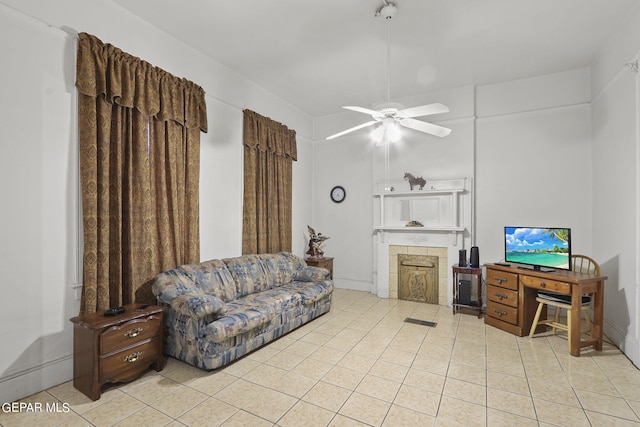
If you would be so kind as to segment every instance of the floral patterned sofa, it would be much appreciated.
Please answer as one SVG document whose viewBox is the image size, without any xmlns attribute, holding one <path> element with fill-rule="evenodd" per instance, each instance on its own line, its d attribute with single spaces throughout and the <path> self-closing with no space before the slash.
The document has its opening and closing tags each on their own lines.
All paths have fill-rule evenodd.
<svg viewBox="0 0 640 427">
<path fill-rule="evenodd" d="M 152 290 L 160 305 L 165 308 L 165 354 L 207 370 L 218 368 L 270 342 L 330 310 L 333 287 L 328 270 L 306 265 L 303 259 L 290 253 L 283 252 L 275 254 L 248 255 L 181 266 L 161 273 L 153 279 Z"/>
</svg>

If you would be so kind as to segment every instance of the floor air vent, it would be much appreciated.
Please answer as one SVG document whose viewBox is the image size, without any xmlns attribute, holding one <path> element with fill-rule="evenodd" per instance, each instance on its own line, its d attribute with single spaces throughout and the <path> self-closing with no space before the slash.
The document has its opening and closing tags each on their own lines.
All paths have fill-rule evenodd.
<svg viewBox="0 0 640 427">
<path fill-rule="evenodd" d="M 422 320 L 410 318 L 406 318 L 403 322 L 417 324 L 425 326 L 435 327 L 437 324 L 437 323 L 429 321 Z"/>
</svg>

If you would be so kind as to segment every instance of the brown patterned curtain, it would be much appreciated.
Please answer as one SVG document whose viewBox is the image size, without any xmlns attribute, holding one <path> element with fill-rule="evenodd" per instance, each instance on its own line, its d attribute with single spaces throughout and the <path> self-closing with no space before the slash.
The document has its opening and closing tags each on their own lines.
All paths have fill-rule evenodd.
<svg viewBox="0 0 640 427">
<path fill-rule="evenodd" d="M 292 243 L 292 162 L 297 159 L 296 132 L 279 123 L 250 110 L 244 110 L 244 196 L 243 219 L 243 254 L 270 253 L 281 251 L 291 251 Z"/>
<path fill-rule="evenodd" d="M 79 93 L 79 134 L 84 240 L 83 285 L 81 313 L 90 313 L 133 302 L 154 302 L 148 283 L 157 273 L 184 263 L 199 262 L 199 176 L 200 132 L 207 132 L 206 108 L 203 89 L 192 82 L 175 77 L 88 34 L 82 32 L 79 36 L 76 83 Z"/>
</svg>

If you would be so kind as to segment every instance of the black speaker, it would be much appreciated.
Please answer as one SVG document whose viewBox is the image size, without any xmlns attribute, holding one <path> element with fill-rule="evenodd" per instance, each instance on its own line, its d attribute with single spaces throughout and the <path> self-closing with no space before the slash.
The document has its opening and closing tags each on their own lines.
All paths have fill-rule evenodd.
<svg viewBox="0 0 640 427">
<path fill-rule="evenodd" d="M 476 268 L 480 266 L 479 255 L 479 250 L 477 246 L 476 246 L 471 247 L 471 248 L 469 265 L 474 268 Z"/>
<path fill-rule="evenodd" d="M 458 299 L 457 303 L 465 305 L 471 305 L 471 280 L 459 280 L 458 287 Z"/>
<path fill-rule="evenodd" d="M 459 261 L 458 265 L 461 267 L 465 267 L 467 266 L 466 249 L 463 249 L 459 250 Z"/>
</svg>

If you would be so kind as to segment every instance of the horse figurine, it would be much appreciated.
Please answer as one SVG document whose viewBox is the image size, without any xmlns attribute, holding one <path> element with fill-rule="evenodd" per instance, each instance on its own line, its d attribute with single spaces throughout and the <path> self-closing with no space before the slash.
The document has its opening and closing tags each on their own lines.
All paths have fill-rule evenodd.
<svg viewBox="0 0 640 427">
<path fill-rule="evenodd" d="M 426 180 L 421 177 L 415 177 L 411 174 L 409 173 L 405 173 L 404 175 L 404 179 L 409 181 L 410 186 L 410 190 L 413 190 L 414 185 L 415 186 L 419 186 L 419 189 L 422 190 L 426 184 Z"/>
</svg>

